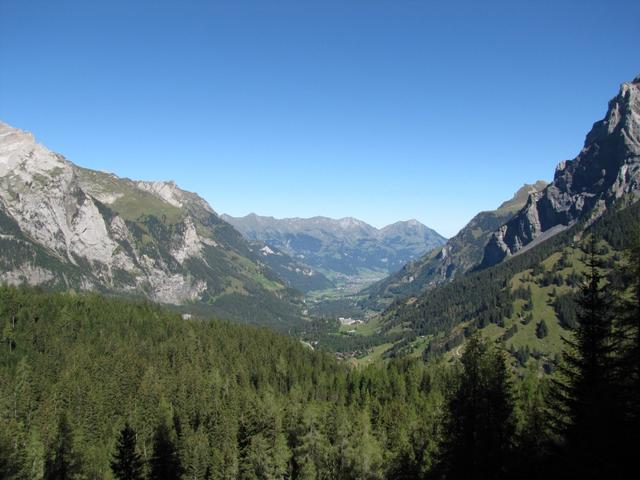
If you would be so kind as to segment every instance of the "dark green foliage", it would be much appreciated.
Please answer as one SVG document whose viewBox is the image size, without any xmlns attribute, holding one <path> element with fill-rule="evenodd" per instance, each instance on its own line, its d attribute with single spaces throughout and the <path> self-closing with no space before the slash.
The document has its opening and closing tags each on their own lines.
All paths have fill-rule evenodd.
<svg viewBox="0 0 640 480">
<path fill-rule="evenodd" d="M 640 201 L 623 209 L 611 209 L 589 227 L 581 222 L 541 243 L 491 268 L 470 273 L 445 285 L 427 291 L 419 295 L 416 302 L 410 305 L 403 300 L 392 304 L 384 315 L 386 329 L 390 330 L 399 325 L 412 330 L 417 335 L 436 334 L 449 331 L 461 323 L 473 322 L 480 328 L 509 317 L 513 311 L 513 302 L 518 298 L 523 298 L 523 293 L 518 290 L 514 292 L 507 287 L 515 274 L 531 269 L 533 276 L 540 280 L 545 271 L 542 262 L 554 253 L 573 245 L 576 234 L 586 231 L 604 240 L 616 250 L 622 250 L 629 247 L 630 239 L 629 231 L 635 225 L 640 224 Z M 576 285 L 579 280 L 579 274 L 569 274 L 567 282 L 569 286 Z M 552 275 L 550 284 L 559 283 L 559 279 Z M 529 302 L 525 309 L 532 307 Z"/>
<path fill-rule="evenodd" d="M 512 352 L 516 359 L 520 365 L 521 366 L 525 366 L 531 354 L 530 350 L 528 346 L 523 346 L 525 347 L 519 347 L 516 351 Z"/>
<path fill-rule="evenodd" d="M 0 467 L 16 472 L 13 478 L 38 478 L 49 453 L 48 471 L 56 472 L 56 465 L 70 465 L 72 474 L 77 467 L 85 478 L 111 478 L 111 463 L 120 457 L 117 446 L 122 435 L 119 427 L 127 420 L 136 433 L 137 450 L 146 466 L 167 456 L 152 456 L 159 437 L 171 440 L 187 479 L 286 478 L 296 469 L 302 478 L 315 470 L 318 478 L 381 478 L 409 457 L 418 469 L 427 470 L 436 448 L 443 372 L 416 359 L 394 361 L 357 370 L 339 362 L 331 355 L 311 350 L 296 340 L 267 330 L 218 321 L 184 320 L 177 314 L 148 303 L 110 299 L 95 295 L 53 294 L 35 289 L 0 287 L 0 319 L 11 326 L 16 348 L 0 348 Z M 69 422 L 59 430 L 55 411 L 69 411 Z M 162 422 L 170 432 L 158 437 L 156 429 Z"/>
<path fill-rule="evenodd" d="M 26 457 L 19 427 L 15 422 L 9 421 L 0 423 L 0 479 L 15 480 L 28 479 L 26 461 Z"/>
<path fill-rule="evenodd" d="M 582 281 L 582 276 L 579 274 L 574 270 L 572 270 L 566 278 L 565 281 L 566 285 L 572 288 L 579 286 L 581 281 Z"/>
<path fill-rule="evenodd" d="M 571 268 L 573 265 L 566 250 L 562 250 L 561 258 L 555 263 L 554 270 L 558 271 L 567 268 Z"/>
<path fill-rule="evenodd" d="M 611 296 L 602 285 L 593 240 L 588 259 L 589 273 L 578 300 L 578 326 L 574 331 L 574 340 L 566 340 L 567 346 L 560 368 L 561 378 L 554 382 L 554 418 L 556 431 L 563 437 L 563 468 L 580 478 L 603 478 L 615 475 L 619 464 L 617 445 L 620 439 L 611 433 L 621 431 L 621 412 L 616 381 L 615 345 L 614 341 Z"/>
<path fill-rule="evenodd" d="M 631 241 L 631 246 L 628 251 L 626 268 L 620 271 L 620 276 L 624 279 L 621 283 L 620 288 L 623 293 L 620 297 L 621 308 L 619 314 L 617 337 L 620 345 L 619 372 L 620 386 L 622 393 L 621 407 L 626 414 L 622 436 L 625 440 L 622 445 L 624 458 L 630 467 L 635 467 L 636 452 L 637 446 L 640 442 L 640 230 L 632 230 Z"/>
<path fill-rule="evenodd" d="M 528 313 L 522 317 L 521 318 L 521 323 L 524 325 L 526 325 L 533 321 L 533 315 L 532 313 Z"/>
<path fill-rule="evenodd" d="M 533 265 L 532 272 L 532 276 L 536 277 L 541 275 L 545 273 L 544 267 L 541 263 L 537 263 Z"/>
<path fill-rule="evenodd" d="M 504 333 L 500 339 L 503 342 L 505 342 L 511 338 L 518 332 L 518 328 L 517 324 L 514 324 Z"/>
<path fill-rule="evenodd" d="M 462 359 L 463 370 L 458 377 L 453 391 L 448 400 L 448 412 L 445 427 L 445 440 L 442 461 L 440 467 L 446 479 L 493 479 L 506 478 L 508 471 L 509 457 L 512 451 L 515 430 L 514 403 L 511 385 L 502 353 L 474 335 L 468 341 Z"/>
<path fill-rule="evenodd" d="M 180 476 L 182 472 L 182 468 L 176 447 L 171 437 L 170 430 L 164 422 L 157 425 L 153 441 L 153 451 L 149 463 L 149 480 L 179 480 Z"/>
<path fill-rule="evenodd" d="M 556 271 L 545 271 L 542 276 L 539 282 L 539 286 L 546 287 L 552 285 L 561 286 L 563 283 L 563 277 Z"/>
<path fill-rule="evenodd" d="M 559 294 L 556 297 L 553 304 L 554 309 L 561 326 L 566 329 L 574 329 L 577 327 L 576 306 L 576 295 L 573 293 Z"/>
<path fill-rule="evenodd" d="M 548 328 L 545 321 L 541 320 L 536 326 L 536 335 L 538 339 L 544 339 L 548 334 Z"/>
<path fill-rule="evenodd" d="M 64 412 L 60 417 L 57 433 L 49 447 L 45 463 L 44 474 L 44 480 L 65 480 L 79 478 L 82 468 L 81 461 L 78 454 L 75 450 L 72 435 L 71 428 L 68 422 L 67 416 Z"/>
<path fill-rule="evenodd" d="M 136 450 L 136 443 L 135 432 L 127 423 L 121 431 L 117 442 L 116 449 L 113 460 L 111 462 L 111 469 L 116 479 L 121 480 L 143 480 L 143 462 L 139 454 Z"/>
</svg>

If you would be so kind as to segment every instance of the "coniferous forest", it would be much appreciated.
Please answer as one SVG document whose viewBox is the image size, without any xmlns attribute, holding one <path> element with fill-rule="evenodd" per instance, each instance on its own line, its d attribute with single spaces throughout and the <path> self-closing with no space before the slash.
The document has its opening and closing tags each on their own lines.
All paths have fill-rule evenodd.
<svg viewBox="0 0 640 480">
<path fill-rule="evenodd" d="M 575 308 L 576 323 L 553 376 L 516 368 L 503 348 L 476 335 L 469 339 L 459 359 L 452 364 L 436 359 L 403 358 L 358 368 L 337 361 L 331 354 L 314 350 L 296 340 L 263 329 L 214 320 L 189 320 L 151 303 L 120 300 L 92 294 L 50 293 L 31 288 L 0 287 L 0 316 L 3 328 L 0 355 L 0 478 L 7 479 L 143 479 L 309 479 L 618 478 L 630 466 L 638 440 L 640 357 L 640 247 L 630 248 L 618 272 L 621 288 L 603 280 L 593 242 L 588 257 L 589 270 L 582 281 Z"/>
<path fill-rule="evenodd" d="M 0 480 L 614 480 L 638 477 L 636 453 L 640 444 L 640 80 L 637 53 L 640 1 L 565 2 L 298 0 L 204 0 L 172 1 L 0 0 Z"/>
</svg>

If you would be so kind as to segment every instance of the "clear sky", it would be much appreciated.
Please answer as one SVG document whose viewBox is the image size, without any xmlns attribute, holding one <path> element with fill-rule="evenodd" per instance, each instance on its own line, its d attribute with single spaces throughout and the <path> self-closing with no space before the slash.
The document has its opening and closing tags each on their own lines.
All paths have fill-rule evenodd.
<svg viewBox="0 0 640 480">
<path fill-rule="evenodd" d="M 175 180 L 183 188 L 200 193 L 217 211 L 239 216 L 252 212 L 279 217 L 324 215 L 332 217 L 355 216 L 377 226 L 414 217 L 450 237 L 478 211 L 494 208 L 525 182 L 552 178 L 556 162 L 576 156 L 592 123 L 602 117 L 619 84 L 640 74 L 638 28 L 640 1 L 490 1 L 330 0 L 130 1 L 0 0 L 0 119 L 16 127 L 32 131 L 41 142 L 80 165 L 138 179 Z"/>
</svg>

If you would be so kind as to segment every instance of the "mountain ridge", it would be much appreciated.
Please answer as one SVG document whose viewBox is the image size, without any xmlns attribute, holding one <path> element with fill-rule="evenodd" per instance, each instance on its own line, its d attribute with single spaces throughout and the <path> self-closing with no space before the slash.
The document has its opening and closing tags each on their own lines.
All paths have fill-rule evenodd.
<svg viewBox="0 0 640 480">
<path fill-rule="evenodd" d="M 258 257 L 240 234 L 218 216 L 210 205 L 197 194 L 180 189 L 174 182 L 153 182 L 132 180 L 107 173 L 80 167 L 36 142 L 32 134 L 0 122 L 0 242 L 2 246 L 0 281 L 12 283 L 32 283 L 54 288 L 72 288 L 146 297 L 162 303 L 177 304 L 199 302 L 210 306 L 212 312 L 256 323 L 268 317 L 276 323 L 292 322 L 299 317 L 296 296 Z M 251 308 L 246 299 L 251 299 L 256 305 Z"/>
<path fill-rule="evenodd" d="M 382 275 L 387 274 L 401 267 L 408 261 L 435 247 L 442 245 L 445 239 L 441 235 L 414 219 L 396 222 L 379 229 L 352 217 L 337 219 L 320 216 L 305 218 L 288 218 L 280 219 L 253 214 L 242 217 L 234 217 L 224 214 L 220 216 L 235 227 L 250 241 L 261 241 L 288 254 L 289 255 L 326 274 L 337 276 L 355 276 L 364 271 L 374 271 Z"/>
<path fill-rule="evenodd" d="M 633 80 L 622 84 L 617 95 L 609 101 L 605 117 L 595 123 L 587 134 L 581 152 L 573 159 L 560 162 L 556 168 L 554 179 L 542 192 L 530 197 L 528 203 L 517 215 L 494 232 L 484 251 L 481 269 L 493 265 L 518 252 L 544 235 L 549 236 L 569 227 L 587 214 L 592 222 L 615 202 L 630 194 L 636 199 L 640 196 L 638 192 L 640 187 L 640 75 Z"/>
<path fill-rule="evenodd" d="M 427 289 L 440 285 L 468 272 L 481 262 L 483 249 L 491 234 L 501 225 L 525 205 L 529 196 L 545 187 L 547 183 L 541 179 L 532 184 L 524 184 L 510 199 L 503 202 L 496 210 L 480 212 L 453 237 L 448 240 L 441 248 L 432 250 L 420 258 L 406 264 L 399 271 L 363 290 L 368 297 L 360 303 L 365 309 L 382 310 L 396 299 L 420 294 Z"/>
</svg>

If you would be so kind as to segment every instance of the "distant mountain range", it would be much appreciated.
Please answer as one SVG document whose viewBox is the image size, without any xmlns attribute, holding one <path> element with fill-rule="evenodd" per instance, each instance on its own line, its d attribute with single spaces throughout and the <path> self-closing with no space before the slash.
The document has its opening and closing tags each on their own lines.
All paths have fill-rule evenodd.
<svg viewBox="0 0 640 480">
<path fill-rule="evenodd" d="M 197 195 L 180 189 L 172 182 L 134 181 L 107 173 L 81 168 L 36 142 L 31 134 L 0 123 L 0 282 L 37 284 L 51 288 L 93 290 L 120 295 L 143 296 L 162 303 L 204 305 L 208 312 L 247 322 L 265 323 L 283 328 L 300 320 L 298 295 L 268 267 L 261 254 Z"/>
<path fill-rule="evenodd" d="M 222 214 L 223 219 L 231 224 L 249 240 L 263 242 L 273 248 L 277 249 L 333 278 L 341 276 L 356 276 L 372 272 L 384 276 L 394 272 L 410 261 L 443 244 L 447 240 L 438 233 L 415 220 L 403 221 L 378 229 L 360 220 L 353 218 L 332 219 L 323 217 L 279 219 L 251 214 L 244 217 L 234 217 Z"/>
<path fill-rule="evenodd" d="M 352 217 L 335 220 L 325 217 L 278 219 L 253 214 L 240 218 L 217 214 L 200 196 L 180 189 L 172 182 L 136 181 L 79 167 L 36 142 L 32 135 L 0 122 L 0 282 L 36 284 L 55 289 L 97 290 L 104 293 L 145 297 L 158 302 L 202 308 L 228 318 L 289 329 L 305 318 L 301 293 L 336 287 L 337 282 L 355 278 L 357 287 L 379 280 L 360 293 L 359 309 L 383 312 L 378 319 L 385 331 L 433 334 L 456 325 L 462 317 L 467 326 L 478 319 L 499 322 L 513 291 L 507 289 L 514 276 L 544 260 L 551 265 L 551 256 L 570 255 L 568 250 L 592 224 L 614 225 L 621 218 L 634 219 L 640 191 L 640 77 L 622 85 L 618 94 L 610 101 L 605 117 L 593 125 L 577 158 L 559 163 L 552 182 L 527 184 L 494 211 L 480 213 L 454 237 L 448 240 L 415 220 L 400 222 L 378 229 Z M 614 239 L 628 234 L 629 225 L 615 225 Z M 632 204 L 633 212 L 615 216 Z"/>
</svg>

